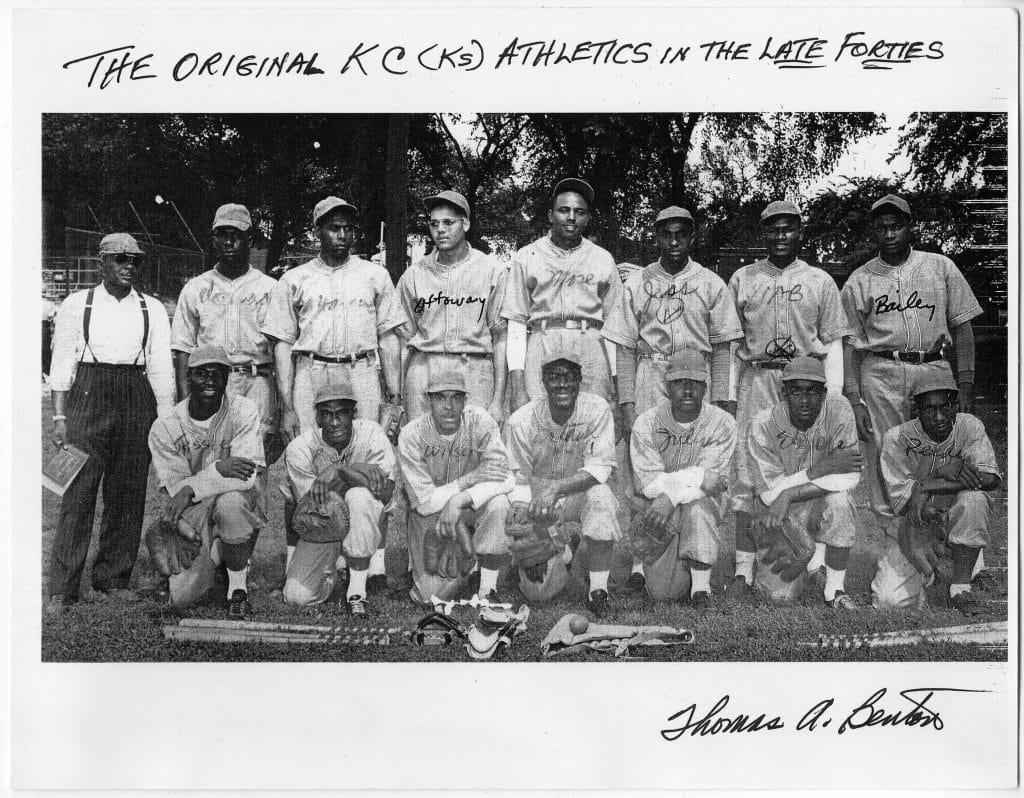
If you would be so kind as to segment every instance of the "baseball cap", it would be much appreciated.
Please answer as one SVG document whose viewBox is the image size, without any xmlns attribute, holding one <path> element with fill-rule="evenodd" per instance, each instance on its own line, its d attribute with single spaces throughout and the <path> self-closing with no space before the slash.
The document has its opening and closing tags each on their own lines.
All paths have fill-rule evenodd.
<svg viewBox="0 0 1024 798">
<path fill-rule="evenodd" d="M 886 212 L 887 209 L 894 209 L 900 213 L 909 217 L 912 217 L 910 206 L 905 199 L 894 194 L 888 194 L 874 203 L 871 207 L 870 212 L 872 216 Z"/>
<path fill-rule="evenodd" d="M 925 378 L 912 392 L 912 396 L 916 398 L 924 394 L 936 391 L 949 391 L 958 393 L 958 388 L 951 375 L 944 373 L 939 373 Z"/>
<path fill-rule="evenodd" d="M 699 353 L 693 350 L 684 350 L 670 357 L 665 377 L 668 381 L 683 379 L 706 382 L 707 378 L 707 370 L 705 358 Z"/>
<path fill-rule="evenodd" d="M 675 219 L 688 220 L 692 225 L 695 221 L 691 213 L 687 210 L 678 206 L 669 206 L 659 212 L 655 221 L 655 226 L 659 225 L 660 223 Z"/>
<path fill-rule="evenodd" d="M 445 391 L 457 391 L 468 394 L 463 373 L 455 370 L 447 370 L 430 374 L 426 390 L 427 393 L 437 393 Z"/>
<path fill-rule="evenodd" d="M 212 227 L 215 231 L 218 227 L 233 227 L 244 232 L 251 228 L 251 218 L 249 210 L 244 205 L 228 203 L 220 206 L 216 212 Z"/>
<path fill-rule="evenodd" d="M 587 202 L 588 206 L 593 204 L 594 196 L 594 190 L 590 184 L 583 180 L 578 178 L 568 178 L 559 181 L 555 186 L 552 192 L 552 200 L 560 194 L 568 191 L 580 194 Z"/>
<path fill-rule="evenodd" d="M 331 401 L 347 401 L 355 404 L 357 401 L 352 387 L 346 382 L 338 382 L 334 383 L 328 383 L 320 387 L 316 393 L 314 403 L 316 405 Z"/>
<path fill-rule="evenodd" d="M 785 215 L 790 215 L 799 217 L 803 216 L 797 204 L 787 200 L 782 201 L 775 201 L 769 204 L 762 212 L 760 218 L 762 222 L 776 216 Z"/>
<path fill-rule="evenodd" d="M 222 347 L 216 346 L 199 346 L 190 354 L 187 367 L 192 368 L 210 364 L 219 364 L 230 367 L 231 363 L 226 352 Z"/>
<path fill-rule="evenodd" d="M 127 233 L 114 233 L 104 236 L 101 240 L 99 246 L 99 255 L 116 254 L 135 254 L 139 255 L 144 254 L 134 237 Z"/>
<path fill-rule="evenodd" d="M 424 199 L 424 203 L 428 212 L 438 205 L 445 204 L 451 205 L 463 211 L 466 218 L 470 219 L 470 210 L 468 202 L 463 195 L 455 191 L 450 190 L 446 190 Z"/>
<path fill-rule="evenodd" d="M 543 367 L 560 360 L 565 360 L 574 364 L 582 368 L 582 357 L 578 347 L 564 341 L 558 341 L 545 348 L 541 365 Z"/>
<path fill-rule="evenodd" d="M 347 210 L 353 214 L 358 214 L 358 209 L 353 205 L 344 200 L 332 195 L 316 203 L 313 214 L 314 225 L 318 225 L 320 221 L 324 216 L 337 209 L 342 208 Z"/>
<path fill-rule="evenodd" d="M 815 358 L 807 356 L 801 356 L 792 359 L 784 368 L 782 374 L 782 381 L 805 380 L 822 383 L 826 382 L 823 365 L 821 361 Z"/>
</svg>

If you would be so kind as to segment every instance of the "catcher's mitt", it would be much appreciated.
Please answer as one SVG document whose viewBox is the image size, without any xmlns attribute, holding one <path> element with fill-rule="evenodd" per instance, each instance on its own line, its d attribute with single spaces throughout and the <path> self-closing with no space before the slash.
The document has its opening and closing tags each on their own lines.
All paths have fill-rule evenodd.
<svg viewBox="0 0 1024 798">
<path fill-rule="evenodd" d="M 771 572 L 780 576 L 785 582 L 792 582 L 804 573 L 814 554 L 815 542 L 807 528 L 800 528 L 787 517 L 781 531 L 770 530 L 765 527 L 761 519 L 755 519 L 753 529 L 759 551 L 765 552 L 760 562 L 771 568 Z"/>
<path fill-rule="evenodd" d="M 548 561 L 563 552 L 567 543 L 567 539 L 556 524 L 546 526 L 533 520 L 528 513 L 529 504 L 522 502 L 513 502 L 510 508 L 506 527 L 513 566 L 522 569 L 529 580 L 536 582 L 543 580 Z"/>
<path fill-rule="evenodd" d="M 918 572 L 927 578 L 931 577 L 938 568 L 939 560 L 948 554 L 944 532 L 939 524 L 918 525 L 911 522 L 909 518 L 904 518 L 898 532 L 898 543 L 901 551 Z"/>
<path fill-rule="evenodd" d="M 447 579 L 455 579 L 466 575 L 472 570 L 474 562 L 472 551 L 472 544 L 468 540 L 468 531 L 463 524 L 459 524 L 459 536 L 466 535 L 469 546 L 469 553 L 463 548 L 458 539 L 453 540 L 441 538 L 434 529 L 429 531 L 424 535 L 424 568 L 427 573 Z"/>
<path fill-rule="evenodd" d="M 667 549 L 675 537 L 675 533 L 668 529 L 663 529 L 646 522 L 642 512 L 634 512 L 629 531 L 626 537 L 625 545 L 635 560 L 649 562 L 659 559 Z"/>
<path fill-rule="evenodd" d="M 200 553 L 202 545 L 200 540 L 187 537 L 178 530 L 177 526 L 167 523 L 161 519 L 157 519 L 150 525 L 145 534 L 145 541 L 153 564 L 165 578 L 188 571 L 194 560 Z"/>
<path fill-rule="evenodd" d="M 313 500 L 311 491 L 301 498 L 297 506 L 293 518 L 293 528 L 300 539 L 314 543 L 327 543 L 341 541 L 347 536 L 349 529 L 349 512 L 345 499 L 334 491 L 329 491 L 326 500 L 322 503 L 318 503 Z"/>
<path fill-rule="evenodd" d="M 381 402 L 378 418 L 378 422 L 393 445 L 397 445 L 398 436 L 401 429 L 405 424 L 407 420 L 407 415 L 403 407 L 399 402 Z"/>
</svg>

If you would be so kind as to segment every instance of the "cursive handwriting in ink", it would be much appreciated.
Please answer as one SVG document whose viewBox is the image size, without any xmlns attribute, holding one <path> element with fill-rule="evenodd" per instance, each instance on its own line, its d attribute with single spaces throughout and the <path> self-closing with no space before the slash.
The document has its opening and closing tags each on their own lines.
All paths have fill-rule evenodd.
<svg viewBox="0 0 1024 798">
<path fill-rule="evenodd" d="M 914 309 L 929 310 L 929 322 L 933 319 L 936 308 L 935 304 L 928 304 L 923 301 L 915 290 L 910 294 L 905 303 L 901 304 L 898 299 L 890 303 L 888 294 L 883 294 L 876 299 L 874 311 L 876 316 L 892 312 L 904 312 Z"/>
<path fill-rule="evenodd" d="M 937 692 L 961 692 L 974 693 L 988 691 L 951 688 L 914 688 L 900 691 L 899 695 L 912 704 L 910 709 L 892 711 L 881 708 L 879 704 L 887 692 L 886 688 L 880 688 L 847 715 L 838 730 L 840 735 L 848 731 L 877 726 L 900 726 L 930 728 L 936 731 L 942 730 L 945 725 L 939 712 L 927 704 Z"/>
<path fill-rule="evenodd" d="M 697 705 L 693 704 L 670 716 L 668 722 L 684 719 L 682 725 L 661 730 L 660 734 L 667 741 L 674 741 L 687 734 L 693 737 L 729 733 L 752 732 L 783 729 L 785 725 L 779 716 L 768 717 L 763 712 L 755 717 L 741 713 L 731 717 L 720 715 L 729 703 L 731 696 L 725 695 L 705 714 L 697 718 Z"/>
<path fill-rule="evenodd" d="M 450 297 L 439 290 L 438 292 L 425 298 L 421 297 L 416 300 L 413 310 L 417 314 L 422 314 L 425 309 L 435 304 L 439 306 L 453 306 L 460 307 L 464 305 L 471 305 L 477 303 L 480 305 L 477 321 L 479 321 L 483 316 L 486 298 L 482 297 Z"/>
<path fill-rule="evenodd" d="M 663 290 L 659 290 L 660 286 L 650 281 L 645 281 L 642 288 L 648 299 L 646 305 L 648 309 L 653 308 L 657 321 L 662 324 L 668 324 L 684 314 L 686 307 L 684 301 L 684 297 L 698 293 L 696 288 L 688 283 L 678 286 L 671 284 Z"/>
</svg>

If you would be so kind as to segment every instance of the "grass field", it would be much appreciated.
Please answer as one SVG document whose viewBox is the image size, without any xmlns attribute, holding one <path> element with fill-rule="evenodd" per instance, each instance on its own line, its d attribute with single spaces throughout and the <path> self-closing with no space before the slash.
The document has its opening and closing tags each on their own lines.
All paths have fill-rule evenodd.
<svg viewBox="0 0 1024 798">
<path fill-rule="evenodd" d="M 869 528 L 867 507 L 858 507 L 859 535 L 847 576 L 848 590 L 866 609 L 837 615 L 820 602 L 784 608 L 760 606 L 727 607 L 720 593 L 731 574 L 734 533 L 732 515 L 727 516 L 720 558 L 712 576 L 716 602 L 712 610 L 702 615 L 681 604 L 655 604 L 642 597 L 615 596 L 615 586 L 628 578 L 628 556 L 617 548 L 612 575 L 613 610 L 608 623 L 662 624 L 693 629 L 697 638 L 692 646 L 644 650 L 651 660 L 738 661 L 781 661 L 1006 660 L 1005 650 L 958 644 L 929 644 L 882 649 L 820 650 L 813 646 L 820 634 L 858 634 L 892 630 L 965 624 L 962 614 L 947 608 L 942 587 L 930 592 L 931 608 L 923 612 L 870 610 L 869 587 L 882 540 L 880 531 Z M 469 657 L 457 646 L 421 648 L 410 645 L 372 646 L 172 643 L 163 639 L 160 626 L 176 619 L 160 598 L 164 585 L 150 565 L 143 545 L 132 582 L 141 600 L 124 605 L 89 602 L 89 569 L 83 579 L 83 600 L 56 619 L 43 618 L 41 646 L 42 661 L 464 661 Z M 349 624 L 348 612 L 334 601 L 314 611 L 287 608 L 273 588 L 283 580 L 284 544 L 280 501 L 272 487 L 270 527 L 261 532 L 249 577 L 253 619 L 296 623 Z M 539 643 L 562 614 L 583 611 L 585 585 L 572 579 L 566 593 L 550 605 L 532 607 L 527 631 L 498 661 L 539 661 Z M 1007 523 L 1006 489 L 996 492 L 992 544 L 986 554 L 987 565 L 997 568 L 998 587 L 978 595 L 986 601 L 984 614 L 971 619 L 977 622 L 1007 620 L 1007 563 Z M 424 612 L 407 601 L 374 596 L 368 625 L 412 628 Z M 1006 473 L 1007 447 L 1005 404 L 981 400 L 975 409 L 993 440 L 1001 469 Z M 42 490 L 42 599 L 46 600 L 48 561 L 60 501 L 55 495 Z M 397 573 L 406 559 L 402 529 L 392 529 L 388 545 L 388 573 Z M 193 617 L 224 617 L 224 596 L 211 594 L 206 603 L 188 610 Z M 45 385 L 42 404 L 44 457 L 53 450 L 47 439 L 52 411 Z M 609 661 L 610 655 L 595 653 L 556 658 L 550 661 Z M 152 476 L 147 501 L 147 519 L 161 508 Z M 284 470 L 280 461 L 271 470 L 271 485 L 278 483 Z M 508 584 L 503 591 L 518 602 L 523 598 Z"/>
</svg>

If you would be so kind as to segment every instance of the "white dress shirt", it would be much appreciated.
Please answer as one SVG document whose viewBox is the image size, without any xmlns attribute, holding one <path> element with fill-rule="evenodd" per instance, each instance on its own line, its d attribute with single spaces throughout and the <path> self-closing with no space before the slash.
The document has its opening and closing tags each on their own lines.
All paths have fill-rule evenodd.
<svg viewBox="0 0 1024 798">
<path fill-rule="evenodd" d="M 114 364 L 135 364 L 144 366 L 157 403 L 158 411 L 162 416 L 173 407 L 175 392 L 174 374 L 170 348 L 170 325 L 166 308 L 157 300 L 132 289 L 124 299 L 118 300 L 101 284 L 95 287 L 90 322 L 89 344 L 86 348 L 83 332 L 83 320 L 88 290 L 79 291 L 67 297 L 61 305 L 56 317 L 49 385 L 52 391 L 68 391 L 73 385 L 78 361 Z M 149 318 L 149 332 L 144 352 L 141 352 L 144 327 L 140 296 L 146 301 Z"/>
</svg>

